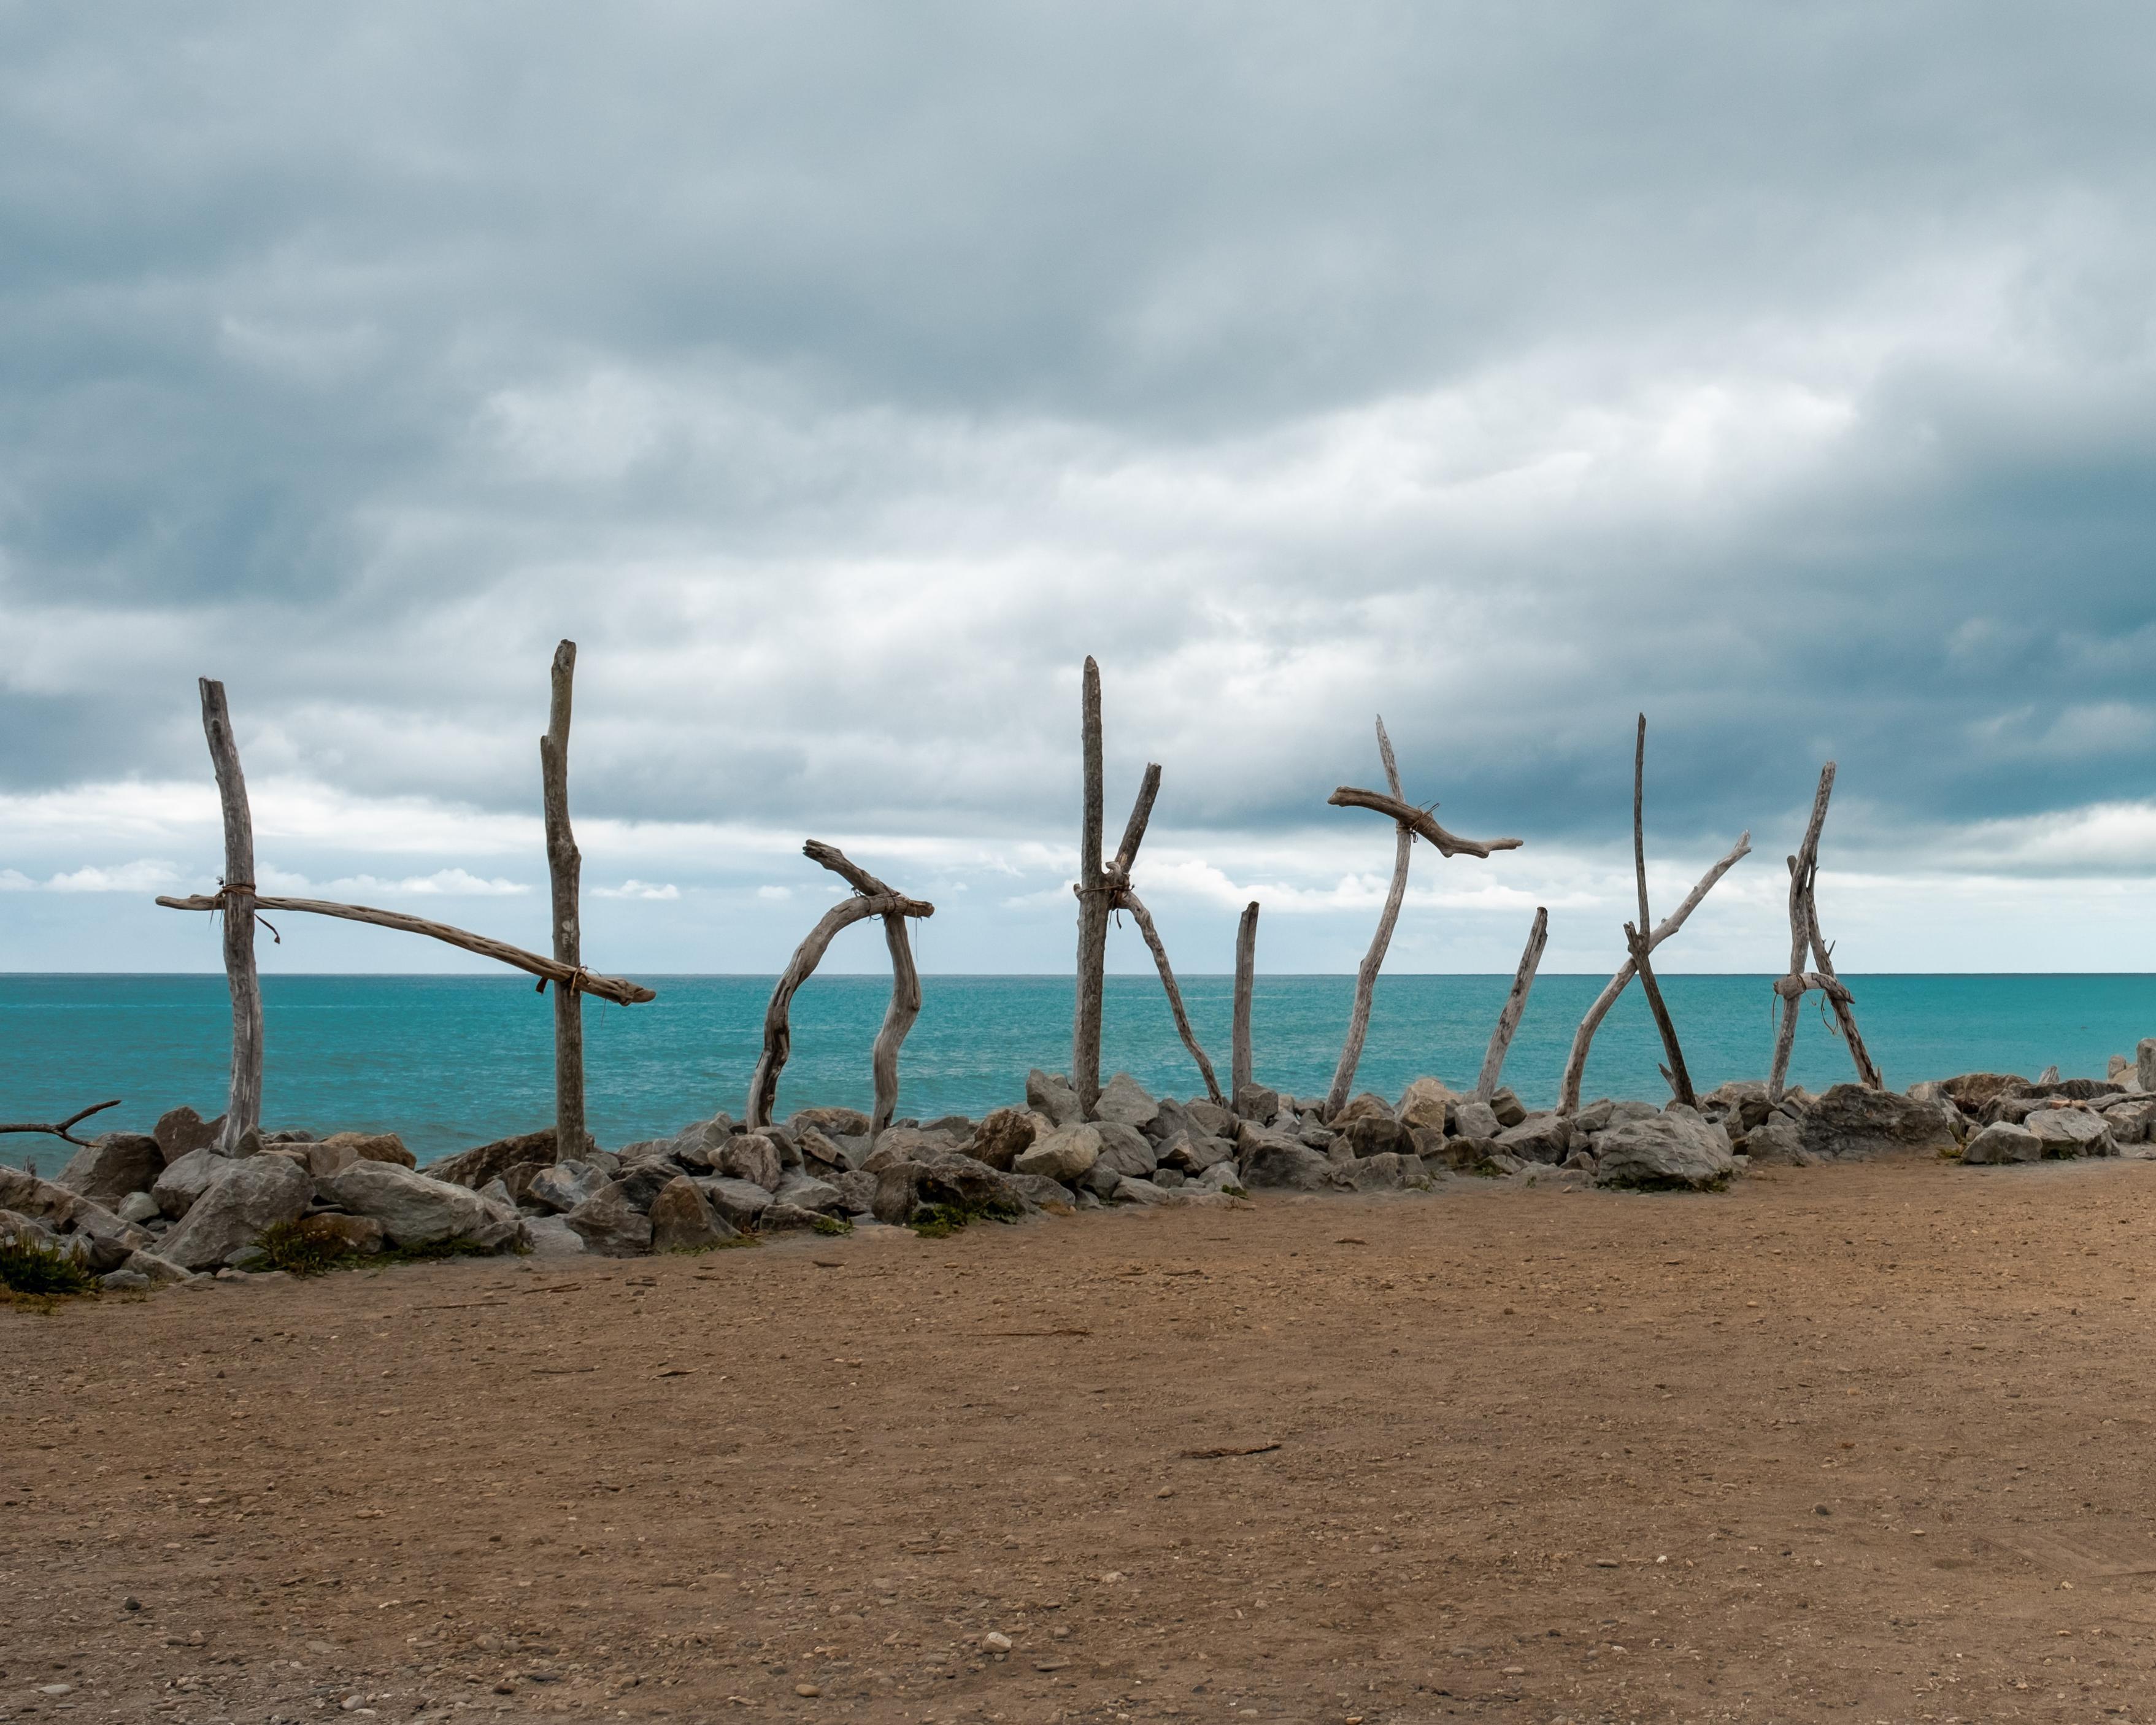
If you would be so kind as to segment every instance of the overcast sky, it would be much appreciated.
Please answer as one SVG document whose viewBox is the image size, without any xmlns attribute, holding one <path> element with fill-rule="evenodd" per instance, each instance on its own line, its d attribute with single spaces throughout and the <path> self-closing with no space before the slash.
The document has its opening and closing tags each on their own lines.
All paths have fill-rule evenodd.
<svg viewBox="0 0 2156 1725">
<path fill-rule="evenodd" d="M 1081 660 L 1104 668 L 1111 840 L 1148 758 L 1166 779 L 1138 878 L 1183 969 L 1225 970 L 1240 904 L 1261 899 L 1265 968 L 1348 969 L 1368 939 L 1393 849 L 1381 818 L 1325 805 L 1336 783 L 1381 783 L 1371 722 L 1384 714 L 1409 791 L 1460 832 L 1527 840 L 1488 862 L 1420 851 L 1394 961 L 1405 969 L 1510 969 L 1537 902 L 1553 910 L 1548 969 L 1598 970 L 1623 957 L 1633 714 L 1650 715 L 1649 834 L 1658 913 L 1747 828 L 1756 847 L 1664 957 L 1665 968 L 1773 971 L 1787 963 L 1784 871 L 1825 759 L 1840 762 L 1819 896 L 1844 969 L 2156 968 L 2156 23 L 2144 7 L 1305 4 L 53 6 L 0 4 L 0 968 L 215 968 L 215 931 L 150 898 L 213 885 L 222 862 L 194 679 L 224 680 L 251 781 L 263 886 L 391 904 L 544 945 L 536 750 L 554 641 L 580 643 L 572 798 L 586 857 L 588 961 L 624 972 L 774 969 L 832 891 L 798 845 L 825 838 L 939 907 L 921 947 L 930 969 L 1058 971 L 1070 963 Z M 264 957 L 291 970 L 464 967 L 429 942 L 311 920 Z M 881 942 L 861 932 L 830 963 L 877 968 Z"/>
</svg>

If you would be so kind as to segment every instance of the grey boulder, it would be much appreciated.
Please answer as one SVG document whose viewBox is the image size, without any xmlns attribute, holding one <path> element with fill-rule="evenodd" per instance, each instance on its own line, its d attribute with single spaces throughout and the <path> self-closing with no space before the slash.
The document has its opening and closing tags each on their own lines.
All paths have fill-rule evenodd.
<svg viewBox="0 0 2156 1725">
<path fill-rule="evenodd" d="M 559 1214 L 575 1209 L 608 1183 L 608 1174 L 588 1163 L 569 1160 L 543 1167 L 532 1175 L 525 1188 L 524 1202 Z"/>
<path fill-rule="evenodd" d="M 1035 1115 L 1025 1109 L 1006 1107 L 993 1110 L 982 1120 L 975 1132 L 971 1153 L 976 1160 L 999 1171 L 1010 1171 L 1016 1158 L 1034 1144 L 1038 1135 Z"/>
<path fill-rule="evenodd" d="M 1057 1128 L 1078 1125 L 1083 1122 L 1083 1112 L 1071 1082 L 1065 1076 L 1034 1069 L 1028 1073 L 1025 1089 L 1028 1107 L 1046 1117 Z"/>
<path fill-rule="evenodd" d="M 1384 1154 L 1414 1154 L 1414 1131 L 1388 1114 L 1363 1114 L 1352 1120 L 1343 1130 L 1346 1141 L 1355 1158 L 1368 1158 Z"/>
<path fill-rule="evenodd" d="M 954 1156 L 934 1164 L 898 1163 L 880 1171 L 872 1209 L 876 1221 L 904 1224 L 928 1206 L 943 1206 L 988 1215 L 1014 1217 L 1025 1213 L 1029 1204 L 1021 1191 L 1004 1175 L 968 1157 Z"/>
<path fill-rule="evenodd" d="M 1086 1124 L 1065 1127 L 1039 1141 L 1014 1158 L 1014 1172 L 1040 1175 L 1066 1183 L 1080 1178 L 1098 1159 L 1103 1149 L 1103 1137 L 1096 1128 Z"/>
<path fill-rule="evenodd" d="M 1800 1124 L 1804 1148 L 1821 1158 L 1862 1159 L 1892 1153 L 1936 1153 L 1957 1147 L 1953 1112 L 1943 1101 L 1923 1101 L 1888 1091 L 1876 1091 L 1853 1084 L 1837 1084 L 1826 1091 L 1802 1111 Z"/>
<path fill-rule="evenodd" d="M 165 1159 L 157 1140 L 149 1135 L 129 1132 L 105 1133 L 78 1150 L 56 1177 L 54 1183 L 110 1209 L 132 1194 L 148 1191 L 165 1169 Z"/>
<path fill-rule="evenodd" d="M 1598 1137 L 1598 1181 L 1604 1185 L 1645 1189 L 1709 1189 L 1727 1182 L 1736 1168 L 1727 1132 L 1689 1111 L 1672 1108 L 1651 1119 L 1622 1122 Z"/>
<path fill-rule="evenodd" d="M 737 1230 L 753 1230 L 762 1212 L 773 1202 L 773 1194 L 754 1182 L 725 1176 L 699 1180 L 700 1189 L 721 1217 Z M 865 1177 L 852 1175 L 841 1178 L 850 1179 Z"/>
<path fill-rule="evenodd" d="M 217 1269 L 234 1251 L 254 1245 L 263 1231 L 277 1224 L 298 1219 L 315 1199 L 315 1182 L 298 1163 L 285 1156 L 259 1156 L 239 1160 L 227 1159 L 188 1208 L 185 1218 L 157 1244 L 157 1255 L 190 1271 Z"/>
<path fill-rule="evenodd" d="M 182 1218 L 230 1160 L 212 1147 L 200 1147 L 186 1153 L 167 1166 L 152 1186 L 151 1194 L 163 1214 L 176 1220 Z"/>
<path fill-rule="evenodd" d="M 1241 1182 L 1245 1187 L 1306 1191 L 1332 1189 L 1335 1164 L 1327 1157 L 1296 1141 L 1269 1131 L 1255 1131 L 1246 1127 L 1242 1136 Z"/>
<path fill-rule="evenodd" d="M 566 1224 L 581 1238 L 588 1251 L 608 1256 L 637 1256 L 650 1250 L 654 1227 L 649 1217 L 633 1204 L 619 1183 L 609 1183 L 565 1217 Z"/>
<path fill-rule="evenodd" d="M 1563 1163 L 1573 1146 L 1573 1125 L 1566 1117 L 1551 1111 L 1529 1115 L 1517 1123 L 1506 1127 L 1496 1136 L 1499 1150 L 1526 1162 L 1557 1165 Z"/>
<path fill-rule="evenodd" d="M 838 1187 L 825 1180 L 800 1172 L 788 1172 L 772 1196 L 774 1203 L 788 1204 L 801 1209 L 821 1214 L 841 1213 L 845 1208 L 844 1195 Z"/>
<path fill-rule="evenodd" d="M 757 1132 L 731 1137 L 719 1153 L 716 1168 L 722 1176 L 751 1181 L 769 1191 L 776 1191 L 784 1169 L 777 1141 L 767 1133 Z"/>
<path fill-rule="evenodd" d="M 737 1230 L 714 1211 L 694 1179 L 682 1173 L 668 1183 L 650 1203 L 648 1216 L 650 1248 L 655 1251 L 693 1251 L 705 1250 L 727 1239 L 738 1237 Z"/>
<path fill-rule="evenodd" d="M 2102 1157 L 2118 1154 L 2117 1144 L 2102 1115 L 2080 1109 L 2047 1109 L 2029 1114 L 2021 1124 L 2041 1141 L 2044 1158 Z"/>
<path fill-rule="evenodd" d="M 1973 1135 L 1965 1147 L 1961 1158 L 1964 1165 L 1975 1166 L 2030 1163 L 2039 1161 L 2044 1153 L 2044 1141 L 2034 1132 L 2023 1126 L 2001 1122 L 1985 1127 Z"/>
<path fill-rule="evenodd" d="M 1155 1119 L 1159 1112 L 1158 1104 L 1127 1072 L 1117 1072 L 1104 1086 L 1094 1106 L 1093 1115 L 1096 1121 L 1141 1128 Z"/>
<path fill-rule="evenodd" d="M 1493 1108 L 1487 1102 L 1464 1101 L 1457 1104 L 1453 1111 L 1452 1134 L 1477 1139 L 1496 1140 L 1503 1129 Z"/>
<path fill-rule="evenodd" d="M 559 1161 L 554 1127 L 551 1127 L 476 1147 L 429 1164 L 425 1172 L 431 1178 L 475 1189 L 501 1175 L 514 1164 L 525 1161 L 546 1165 Z"/>
<path fill-rule="evenodd" d="M 1104 1120 L 1094 1127 L 1101 1140 L 1101 1149 L 1094 1169 L 1107 1168 L 1122 1176 L 1148 1180 L 1158 1165 L 1158 1157 L 1151 1143 L 1133 1127 Z"/>
<path fill-rule="evenodd" d="M 515 1211 L 482 1197 L 477 1191 L 444 1183 L 388 1162 L 362 1161 L 311 1183 L 317 1191 L 345 1210 L 379 1223 L 388 1245 L 404 1249 L 457 1240 L 485 1251 L 521 1245 L 525 1233 Z"/>
</svg>

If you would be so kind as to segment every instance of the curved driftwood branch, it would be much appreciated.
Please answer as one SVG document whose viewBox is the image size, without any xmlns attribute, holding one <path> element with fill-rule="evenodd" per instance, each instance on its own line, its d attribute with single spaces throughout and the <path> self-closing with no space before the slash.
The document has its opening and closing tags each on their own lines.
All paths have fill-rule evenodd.
<svg viewBox="0 0 2156 1725">
<path fill-rule="evenodd" d="M 1101 685 L 1097 663 L 1088 655 L 1084 664 L 1081 689 L 1081 743 L 1083 773 L 1080 879 L 1075 885 L 1079 910 L 1071 1079 L 1083 1117 L 1089 1117 L 1098 1096 L 1106 943 L 1113 892 L 1103 873 L 1102 844 L 1105 805 Z"/>
<path fill-rule="evenodd" d="M 1364 808 L 1391 817 L 1430 842 L 1447 857 L 1463 855 L 1486 859 L 1495 852 L 1522 848 L 1524 840 L 1513 837 L 1482 841 L 1463 839 L 1445 829 L 1428 810 L 1409 803 L 1399 794 L 1391 796 L 1361 788 L 1343 786 L 1337 788 L 1327 800 L 1333 806 Z"/>
<path fill-rule="evenodd" d="M 1165 990 L 1179 1036 L 1201 1071 L 1209 1099 L 1217 1103 L 1225 1103 L 1212 1065 L 1195 1037 L 1162 940 L 1147 908 L 1133 891 L 1126 886 L 1119 889 L 1114 896 L 1116 906 L 1130 911 L 1152 956 Z"/>
<path fill-rule="evenodd" d="M 224 911 L 223 943 L 232 1009 L 233 1029 L 229 1090 L 222 1144 L 228 1150 L 259 1122 L 263 1091 L 264 1033 L 262 999 L 254 950 L 256 896 L 250 806 L 222 682 L 204 678 L 198 680 L 203 724 L 220 799 L 225 853 L 223 886 L 213 906 Z"/>
<path fill-rule="evenodd" d="M 1638 971 L 1629 956 L 1601 992 L 1577 1028 L 1561 1082 L 1558 1111 L 1569 1114 L 1578 1111 L 1585 1065 L 1595 1032 Z M 1707 871 L 1677 908 L 1656 926 L 1648 942 L 1650 951 L 1676 933 L 1716 884 L 1750 851 L 1748 829 L 1731 850 Z"/>
<path fill-rule="evenodd" d="M 1639 916 L 1637 924 L 1626 924 L 1626 942 L 1668 1057 L 1668 1065 L 1661 1070 L 1671 1086 L 1675 1101 L 1690 1108 L 1697 1105 L 1674 1025 L 1666 1009 L 1650 961 L 1650 947 L 1645 932 L 1651 929 L 1644 850 L 1644 766 L 1646 722 L 1643 711 L 1638 717 L 1635 745 L 1634 818 L 1635 855 Z"/>
<path fill-rule="evenodd" d="M 1487 1102 L 1497 1087 L 1507 1054 L 1521 1019 L 1546 945 L 1549 916 L 1546 907 L 1537 907 L 1527 942 L 1507 999 L 1492 1034 L 1472 1096 L 1474 1100 Z"/>
<path fill-rule="evenodd" d="M 540 740 L 545 845 L 550 875 L 552 945 L 556 963 L 572 973 L 581 970 L 580 891 L 581 858 L 569 818 L 567 763 L 571 726 L 576 644 L 565 639 L 557 644 L 552 664 L 548 729 Z M 556 1142 L 565 1158 L 582 1154 L 577 1147 L 587 1142 L 581 991 L 566 986 L 557 989 L 554 999 L 555 1040 Z"/>
<path fill-rule="evenodd" d="M 1231 1096 L 1239 1097 L 1244 1089 L 1252 1084 L 1254 1070 L 1251 1023 L 1254 988 L 1255 952 L 1260 906 L 1255 900 L 1245 906 L 1239 923 L 1233 1004 L 1231 1076 Z"/>
<path fill-rule="evenodd" d="M 1836 773 L 1836 764 L 1830 761 L 1823 768 L 1810 816 L 1799 853 L 1787 859 L 1790 876 L 1791 956 L 1789 975 L 1774 985 L 1784 1001 L 1768 1082 L 1770 1100 L 1779 1101 L 1784 1094 L 1802 994 L 1810 988 L 1820 988 L 1830 1004 L 1840 1034 L 1849 1047 L 1860 1083 L 1869 1088 L 1884 1089 L 1884 1081 L 1863 1041 L 1855 1018 L 1852 996 L 1837 978 L 1819 926 L 1815 899 L 1818 848 Z M 1809 950 L 1817 971 L 1806 973 L 1803 963 Z"/>
<path fill-rule="evenodd" d="M 919 978 L 904 927 L 905 918 L 932 916 L 933 905 L 908 898 L 847 859 L 837 848 L 813 839 L 803 845 L 803 855 L 849 881 L 858 895 L 831 906 L 800 944 L 774 988 L 766 1014 L 762 1051 L 752 1079 L 747 1107 L 748 1126 L 760 1127 L 770 1124 L 780 1076 L 791 1052 L 790 1004 L 793 996 L 813 973 L 837 932 L 874 915 L 882 916 L 893 963 L 893 996 L 871 1055 L 876 1098 L 871 1132 L 880 1133 L 896 1110 L 900 1048 L 921 1008 Z"/>
<path fill-rule="evenodd" d="M 55 1136 L 70 1143 L 81 1146 L 89 1142 L 74 1137 L 69 1129 L 90 1116 L 118 1106 L 121 1099 L 113 1099 L 90 1106 L 58 1122 L 28 1122 L 0 1123 L 0 1134 L 36 1133 Z"/>
<path fill-rule="evenodd" d="M 1162 768 L 1157 763 L 1148 763 L 1122 838 L 1107 873 L 1126 885 L 1147 829 L 1161 783 Z"/>
<path fill-rule="evenodd" d="M 1402 906 L 1409 877 L 1416 819 L 1429 819 L 1424 813 L 1407 804 L 1390 739 L 1379 716 L 1375 725 L 1382 763 L 1393 795 L 1382 800 L 1401 812 L 1396 815 L 1395 864 L 1387 897 L 1371 946 L 1358 969 L 1350 1023 L 1327 1101 L 1327 1117 L 1337 1114 L 1347 1101 L 1367 1034 L 1376 980 Z M 1342 805 L 1344 791 L 1337 790 L 1329 802 Z"/>
<path fill-rule="evenodd" d="M 624 979 L 597 975 L 567 966 L 497 940 L 424 918 L 372 907 L 315 900 L 263 896 L 253 901 L 260 909 L 316 914 L 426 936 L 517 968 L 568 991 L 588 993 L 622 1004 L 640 1004 L 656 998 L 654 990 Z M 225 907 L 225 895 L 201 895 L 185 897 L 159 896 L 155 901 L 162 907 L 208 912 Z"/>
<path fill-rule="evenodd" d="M 1772 985 L 1773 992 L 1788 1000 L 1799 999 L 1807 990 L 1818 989 L 1830 1001 L 1847 1001 L 1852 998 L 1845 987 L 1837 978 L 1816 973 L 1799 973 L 1776 979 Z"/>
</svg>

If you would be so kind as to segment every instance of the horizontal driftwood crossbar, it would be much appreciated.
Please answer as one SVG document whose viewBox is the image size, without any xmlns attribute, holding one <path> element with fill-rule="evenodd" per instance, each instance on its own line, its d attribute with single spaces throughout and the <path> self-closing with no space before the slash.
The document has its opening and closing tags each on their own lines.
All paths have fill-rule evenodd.
<svg viewBox="0 0 2156 1725">
<path fill-rule="evenodd" d="M 1503 838 L 1486 841 L 1471 840 L 1450 833 L 1428 812 L 1395 797 L 1365 788 L 1343 786 L 1337 788 L 1327 799 L 1330 805 L 1363 808 L 1389 815 L 1432 844 L 1445 856 L 1462 855 L 1486 858 L 1496 851 L 1522 848 L 1523 841 L 1517 838 Z"/>
<path fill-rule="evenodd" d="M 524 971 L 546 981 L 624 1005 L 648 1002 L 656 998 L 654 990 L 624 979 L 596 975 L 494 939 L 429 920 L 382 909 L 316 900 L 259 896 L 252 900 L 256 910 L 318 914 L 426 936 Z M 158 896 L 156 902 L 162 907 L 211 912 L 223 907 L 221 895 L 198 895 L 184 897 Z"/>
</svg>

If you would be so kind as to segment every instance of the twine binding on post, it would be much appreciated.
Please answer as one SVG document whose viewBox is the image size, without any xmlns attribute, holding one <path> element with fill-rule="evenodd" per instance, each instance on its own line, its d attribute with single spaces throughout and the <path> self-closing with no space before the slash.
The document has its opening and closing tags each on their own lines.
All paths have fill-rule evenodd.
<svg viewBox="0 0 2156 1725">
<path fill-rule="evenodd" d="M 218 891 L 214 895 L 217 908 L 223 908 L 228 896 L 235 892 L 243 892 L 251 896 L 258 896 L 258 890 L 254 883 L 249 881 L 225 881 L 220 883 Z M 257 909 L 255 913 L 257 920 L 272 933 L 274 943 L 281 945 L 281 934 L 274 924 Z"/>
</svg>

